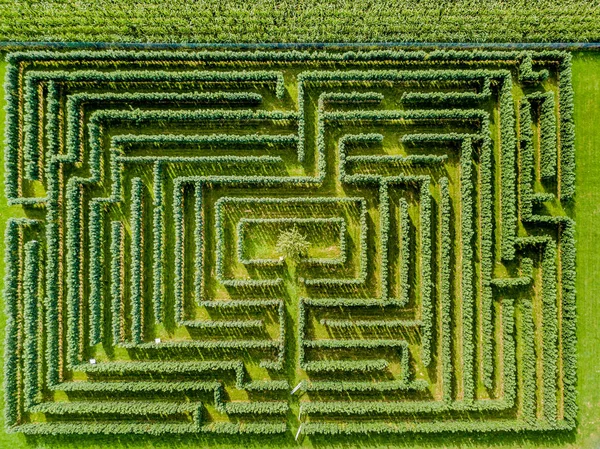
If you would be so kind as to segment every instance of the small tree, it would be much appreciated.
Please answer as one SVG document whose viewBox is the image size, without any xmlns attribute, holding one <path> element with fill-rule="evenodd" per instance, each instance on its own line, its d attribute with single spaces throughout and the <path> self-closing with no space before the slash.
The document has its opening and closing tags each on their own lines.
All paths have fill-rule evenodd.
<svg viewBox="0 0 600 449">
<path fill-rule="evenodd" d="M 294 226 L 292 229 L 281 232 L 278 238 L 276 249 L 278 253 L 284 255 L 282 256 L 297 262 L 301 259 L 301 257 L 306 255 L 310 244 L 304 235 Z"/>
</svg>

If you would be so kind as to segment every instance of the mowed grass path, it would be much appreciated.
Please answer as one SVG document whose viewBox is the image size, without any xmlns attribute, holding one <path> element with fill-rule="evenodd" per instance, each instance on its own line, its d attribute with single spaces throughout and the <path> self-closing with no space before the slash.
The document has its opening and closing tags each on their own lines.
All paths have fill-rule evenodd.
<svg viewBox="0 0 600 449">
<path fill-rule="evenodd" d="M 372 437 L 324 437 L 311 441 L 305 440 L 299 446 L 305 447 L 418 448 L 549 448 L 600 449 L 600 275 L 600 169 L 600 54 L 580 53 L 575 55 L 573 62 L 573 81 L 575 92 L 575 112 L 577 147 L 577 199 L 575 213 L 577 224 L 577 277 L 579 394 L 578 399 L 580 423 L 575 432 L 552 434 L 481 434 L 403 435 Z M 281 439 L 260 437 L 239 439 L 227 437 L 222 438 L 190 437 L 145 438 L 137 436 L 113 437 L 26 438 L 22 435 L 6 435 L 3 430 L 3 418 L 0 412 L 0 449 L 43 448 L 71 449 L 180 448 L 231 448 L 237 445 L 249 448 L 268 448 L 295 447 Z M 7 218 L 24 215 L 20 209 L 7 206 L 4 196 L 0 194 L 0 231 L 3 235 Z M 0 355 L 3 355 L 4 315 L 0 313 Z M 4 117 L 3 93 L 0 97 L 0 134 L 3 135 Z M 4 273 L 4 260 L 0 256 L 0 272 Z M 0 79 L 4 78 L 4 63 L 0 67 Z M 4 179 L 3 162 L 0 166 L 0 177 Z M 3 409 L 3 394 L 0 405 Z M 4 365 L 0 364 L 1 375 Z M 3 282 L 0 276 L 0 289 Z"/>
</svg>

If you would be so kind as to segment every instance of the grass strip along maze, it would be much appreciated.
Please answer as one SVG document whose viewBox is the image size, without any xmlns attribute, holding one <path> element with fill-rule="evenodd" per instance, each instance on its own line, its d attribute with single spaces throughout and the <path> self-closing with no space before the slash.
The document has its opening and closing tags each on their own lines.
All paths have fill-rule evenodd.
<svg viewBox="0 0 600 449">
<path fill-rule="evenodd" d="M 33 434 L 148 433 L 289 434 L 290 439 L 320 434 L 573 429 L 576 417 L 575 303 L 574 195 L 574 137 L 570 55 L 562 52 L 387 51 L 22 52 L 9 54 L 6 81 L 5 190 L 10 203 L 24 208 L 28 218 L 9 220 L 6 231 L 6 343 L 5 366 L 6 419 L 8 430 Z M 278 254 L 277 237 L 290 229 L 305 236 L 309 249 L 296 261 Z"/>
</svg>

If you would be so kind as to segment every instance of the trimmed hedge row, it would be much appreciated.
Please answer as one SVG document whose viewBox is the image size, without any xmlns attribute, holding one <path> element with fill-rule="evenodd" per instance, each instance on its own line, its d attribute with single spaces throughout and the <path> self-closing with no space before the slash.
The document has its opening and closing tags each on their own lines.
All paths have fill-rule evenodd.
<svg viewBox="0 0 600 449">
<path fill-rule="evenodd" d="M 490 84 L 490 76 L 482 76 L 481 81 L 482 87 L 480 92 L 406 92 L 402 94 L 401 101 L 405 103 L 414 104 L 440 105 L 443 106 L 459 106 L 475 102 L 487 100 L 491 97 L 492 93 Z"/>
<path fill-rule="evenodd" d="M 164 293 L 163 276 L 163 262 L 164 232 L 164 206 L 163 193 L 164 165 L 158 161 L 153 168 L 153 223 L 152 227 L 153 235 L 153 266 L 152 270 L 153 286 L 153 304 L 154 318 L 157 323 L 162 323 L 162 305 Z"/>
<path fill-rule="evenodd" d="M 380 242 L 381 257 L 380 255 L 381 273 L 380 282 L 381 296 L 383 301 L 387 301 L 389 292 L 389 262 L 388 257 L 390 248 L 389 247 L 390 210 L 390 203 L 388 187 L 388 183 L 381 183 L 379 187 L 379 207 L 380 229 Z"/>
<path fill-rule="evenodd" d="M 40 245 L 38 241 L 34 240 L 25 243 L 24 248 L 23 297 L 23 315 L 25 339 L 23 352 L 24 364 L 24 389 L 25 397 L 24 404 L 25 408 L 30 408 L 38 402 L 41 396 L 40 393 L 39 375 L 41 370 L 38 364 L 39 306 L 38 307 L 41 280 L 40 271 Z"/>
<path fill-rule="evenodd" d="M 441 250 L 440 269 L 441 323 L 441 328 L 442 350 L 441 354 L 442 364 L 442 378 L 443 398 L 444 402 L 450 402 L 452 398 L 452 325 L 451 310 L 452 312 L 451 280 L 452 268 L 451 270 L 452 237 L 450 229 L 452 216 L 451 201 L 448 178 L 443 177 L 440 181 L 441 210 L 440 217 Z"/>
<path fill-rule="evenodd" d="M 534 170 L 535 168 L 534 156 L 535 158 L 533 126 L 531 104 L 526 98 L 519 104 L 520 124 L 520 149 L 519 153 L 520 157 L 519 162 L 520 172 L 519 181 L 519 209 L 522 219 L 529 219 L 533 213 L 534 184 L 535 176 Z"/>
<path fill-rule="evenodd" d="M 326 103 L 353 104 L 378 104 L 382 102 L 384 98 L 384 95 L 378 92 L 324 92 L 319 97 L 318 109 L 322 112 Z"/>
<path fill-rule="evenodd" d="M 515 166 L 516 139 L 515 134 L 515 114 L 512 93 L 512 81 L 509 75 L 504 78 L 499 87 L 499 94 L 501 153 L 501 191 L 500 195 L 501 213 L 501 224 L 502 242 L 501 250 L 502 258 L 509 261 L 514 259 L 515 255 L 515 249 L 514 240 L 516 236 L 517 224 L 517 212 L 515 183 L 516 179 Z"/>
<path fill-rule="evenodd" d="M 400 231 L 401 235 L 400 242 L 400 255 L 401 259 L 400 278 L 399 276 L 401 293 L 398 301 L 402 304 L 408 304 L 410 297 L 410 284 L 411 262 L 411 239 L 410 218 L 408 210 L 408 202 L 403 198 L 401 198 L 399 203 L 400 225 Z"/>
<path fill-rule="evenodd" d="M 528 95 L 528 99 L 539 103 L 540 151 L 540 177 L 543 179 L 553 178 L 556 176 L 557 154 L 557 126 L 555 108 L 554 93 L 551 91 L 542 93 L 536 93 Z"/>
<path fill-rule="evenodd" d="M 334 328 L 366 327 L 377 328 L 399 328 L 417 326 L 422 325 L 422 322 L 418 320 L 347 320 L 325 319 L 321 319 L 320 321 L 322 325 Z"/>
<path fill-rule="evenodd" d="M 45 63 L 71 62 L 84 63 L 95 66 L 122 64 L 126 65 L 131 62 L 164 66 L 164 62 L 190 61 L 205 62 L 265 62 L 274 61 L 297 62 L 322 61 L 360 62 L 378 64 L 388 61 L 420 61 L 443 62 L 461 61 L 466 64 L 478 64 L 482 61 L 502 61 L 523 64 L 529 56 L 532 63 L 534 58 L 539 63 L 546 61 L 560 60 L 569 54 L 556 50 L 546 50 L 533 52 L 517 50 L 507 51 L 497 51 L 479 50 L 467 51 L 440 49 L 427 52 L 397 49 L 377 49 L 362 51 L 344 51 L 346 52 L 297 50 L 281 51 L 266 51 L 204 50 L 195 52 L 166 50 L 158 51 L 137 51 L 108 49 L 100 51 L 94 50 L 81 50 L 66 52 L 39 50 L 35 51 L 19 51 L 8 53 L 5 60 L 12 65 L 37 61 Z"/>
<path fill-rule="evenodd" d="M 102 245 L 104 231 L 101 220 L 103 209 L 101 202 L 96 201 L 90 204 L 89 220 L 90 256 L 90 292 L 89 296 L 90 310 L 89 322 L 90 330 L 89 335 L 90 341 L 90 345 L 94 345 L 100 343 L 102 336 L 103 299 L 102 278 L 102 268 L 104 264 L 104 253 Z"/>
<path fill-rule="evenodd" d="M 132 316 L 131 329 L 131 336 L 133 343 L 141 343 L 143 336 L 143 320 L 142 287 L 144 267 L 142 259 L 144 250 L 143 232 L 142 228 L 143 224 L 144 192 L 143 181 L 139 178 L 132 179 L 131 194 L 131 252 L 131 312 Z M 111 278 L 116 279 L 119 273 L 115 273 Z M 113 327 L 114 339 L 118 336 Z M 113 319 L 117 316 L 113 314 Z M 116 243 L 115 238 L 112 241 Z"/>
<path fill-rule="evenodd" d="M 575 130 L 573 114 L 574 104 L 574 94 L 571 79 L 571 56 L 568 52 L 561 55 L 558 70 L 558 79 L 560 120 L 559 124 L 560 134 L 560 179 L 559 196 L 560 200 L 569 201 L 573 199 L 575 194 Z"/>
<path fill-rule="evenodd" d="M 124 269 L 123 265 L 124 243 L 124 231 L 121 222 L 111 222 L 111 245 L 110 249 L 111 257 L 111 290 L 112 339 L 114 344 L 118 344 L 122 342 L 123 338 L 122 319 L 123 307 L 123 291 Z M 141 303 L 135 296 L 139 289 L 140 283 L 140 269 L 133 260 L 132 273 L 132 340 L 141 342 L 142 322 L 141 316 L 142 312 Z M 132 250 L 134 255 L 141 250 L 141 241 L 139 241 L 139 234 L 136 229 L 137 224 L 133 224 L 133 229 Z M 140 199 L 132 197 L 132 208 L 136 207 L 135 202 Z M 134 190 L 138 187 L 134 185 Z M 137 181 L 141 182 L 138 177 Z"/>
<path fill-rule="evenodd" d="M 347 372 L 361 372 L 382 371 L 388 367 L 388 362 L 385 360 L 379 359 L 381 360 L 350 360 L 342 361 L 338 360 L 314 361 L 305 362 L 302 367 L 305 371 L 315 373 Z"/>
<path fill-rule="evenodd" d="M 461 275 L 460 290 L 462 318 L 462 326 L 463 330 L 462 343 L 463 394 L 466 401 L 473 400 L 476 388 L 474 366 L 475 346 L 474 319 L 474 293 L 473 241 L 475 234 L 473 227 L 473 192 L 472 143 L 470 139 L 464 139 L 461 145 L 460 158 L 460 198 L 461 202 L 460 215 L 460 231 L 461 261 L 460 271 Z"/>
<path fill-rule="evenodd" d="M 480 239 L 481 251 L 480 255 L 481 265 L 481 282 L 480 286 L 481 292 L 483 345 L 482 351 L 483 373 L 483 382 L 486 388 L 491 389 L 493 385 L 494 362 L 493 357 L 493 293 L 490 283 L 493 275 L 494 253 L 494 220 L 495 214 L 493 206 L 493 185 L 494 179 L 492 170 L 493 162 L 493 143 L 491 137 L 491 132 L 483 131 L 480 146 L 480 183 L 478 187 L 480 198 Z M 489 130 L 490 120 L 486 117 L 481 126 L 481 130 Z"/>
<path fill-rule="evenodd" d="M 562 265 L 560 271 L 562 275 L 560 293 L 562 302 L 561 321 L 562 338 L 560 343 L 562 344 L 564 403 L 563 411 L 566 422 L 571 426 L 576 425 L 577 413 L 577 392 L 576 388 L 577 380 L 577 365 L 576 352 L 577 344 L 576 321 L 577 317 L 576 304 L 575 274 L 576 270 L 575 229 L 575 222 L 570 219 L 559 225 L 560 234 L 560 258 Z"/>
<path fill-rule="evenodd" d="M 433 317 L 432 290 L 432 263 L 431 216 L 432 212 L 430 186 L 428 178 L 421 184 L 420 191 L 420 249 L 421 257 L 420 264 L 421 318 L 423 325 L 421 337 L 422 341 L 422 354 L 421 356 L 423 364 L 427 366 L 431 363 L 432 355 L 431 356 Z"/>
<path fill-rule="evenodd" d="M 303 385 L 303 390 L 308 392 L 315 391 L 320 392 L 320 391 L 333 393 L 340 392 L 388 392 L 408 390 L 426 391 L 428 387 L 428 383 L 423 380 L 416 380 L 406 383 L 405 379 L 399 379 L 401 380 L 375 382 L 369 381 L 317 381 L 305 382 Z"/>
<path fill-rule="evenodd" d="M 522 362 L 523 366 L 523 385 L 522 389 L 523 401 L 523 411 L 524 419 L 530 422 L 535 422 L 537 415 L 536 379 L 535 332 L 533 317 L 533 305 L 531 301 L 523 300 L 520 304 L 521 308 L 522 332 L 521 339 L 523 350 Z"/>
<path fill-rule="evenodd" d="M 59 367 L 60 354 L 59 343 L 59 297 L 61 289 L 59 285 L 60 280 L 59 269 L 60 240 L 61 236 L 58 222 L 59 210 L 59 180 L 52 176 L 46 176 L 47 202 L 47 210 L 45 232 L 46 236 L 45 261 L 46 265 L 45 270 L 45 318 L 44 327 L 46 334 L 45 358 L 46 362 L 46 381 L 49 388 L 59 382 L 61 375 Z M 58 163 L 55 159 L 59 148 L 59 125 L 57 120 L 49 119 L 45 130 L 48 136 L 47 143 L 47 154 L 51 157 L 47 160 L 48 174 L 58 172 Z M 47 89 L 48 100 L 47 105 L 47 116 L 52 117 L 58 117 L 60 105 L 60 90 L 56 83 L 49 81 Z M 7 175 L 6 182 L 10 182 Z"/>
</svg>

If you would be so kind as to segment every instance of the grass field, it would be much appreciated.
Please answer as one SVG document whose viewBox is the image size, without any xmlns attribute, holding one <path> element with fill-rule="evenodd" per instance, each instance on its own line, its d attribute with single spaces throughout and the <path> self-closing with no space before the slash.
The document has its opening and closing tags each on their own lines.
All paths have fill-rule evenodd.
<svg viewBox="0 0 600 449">
<path fill-rule="evenodd" d="M 596 296 L 600 291 L 600 279 L 595 275 L 600 269 L 600 256 L 596 246 L 600 233 L 596 221 L 600 216 L 600 190 L 597 186 L 600 175 L 600 163 L 595 155 L 596 147 L 600 145 L 600 135 L 595 124 L 600 118 L 600 79 L 597 74 L 600 69 L 600 57 L 592 53 L 579 53 L 573 57 L 573 85 L 575 92 L 577 187 L 575 215 L 577 226 L 577 250 L 578 366 L 579 378 L 578 389 L 579 423 L 575 431 L 506 433 L 418 435 L 406 434 L 389 436 L 313 438 L 305 442 L 304 447 L 402 447 L 429 448 L 438 447 L 455 448 L 462 447 L 481 448 L 486 447 L 509 448 L 550 448 L 595 449 L 600 447 L 600 392 L 600 370 L 596 367 L 600 356 L 600 331 L 597 324 L 600 319 Z M 117 449 L 144 447 L 229 447 L 239 443 L 251 448 L 296 446 L 287 439 L 278 437 L 250 436 L 239 440 L 235 438 L 172 436 L 158 438 L 129 436 L 107 437 L 29 437 L 3 434 L 0 438 L 0 448 L 93 448 L 108 447 Z M 336 257 L 338 253 L 336 233 L 326 234 L 321 246 L 309 257 Z M 251 257 L 272 258 L 278 256 L 264 247 L 273 245 L 274 237 L 268 231 L 258 247 L 249 247 Z M 6 219 L 23 215 L 21 207 L 8 207 L 3 196 L 0 202 L 0 232 L 4 231 Z M 291 292 L 290 297 L 296 297 L 299 292 Z M 4 263 L 0 262 L 0 272 L 4 270 Z M 358 238 L 358 232 L 353 228 L 354 237 Z M 0 76 L 4 75 L 4 64 Z M 451 178 L 458 175 L 450 173 Z"/>
</svg>

